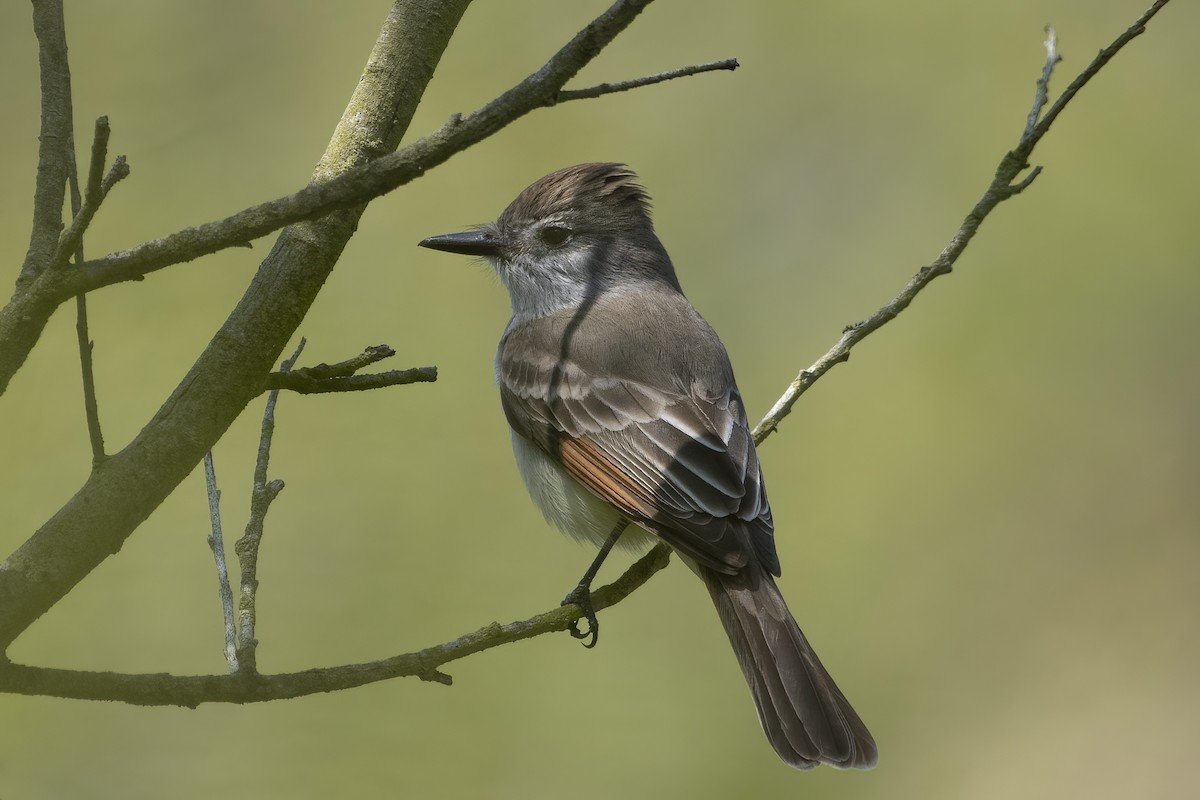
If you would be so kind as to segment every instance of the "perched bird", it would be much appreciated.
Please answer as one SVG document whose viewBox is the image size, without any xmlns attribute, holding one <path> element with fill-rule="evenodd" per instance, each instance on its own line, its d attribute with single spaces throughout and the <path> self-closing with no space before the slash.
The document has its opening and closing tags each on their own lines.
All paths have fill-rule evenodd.
<svg viewBox="0 0 1200 800">
<path fill-rule="evenodd" d="M 549 522 L 571 536 L 603 545 L 601 556 L 567 601 L 580 604 L 589 620 L 593 645 L 598 629 L 587 588 L 601 559 L 617 540 L 635 546 L 656 537 L 671 546 L 706 585 L 750 689 L 766 736 L 782 760 L 802 770 L 824 763 L 843 768 L 871 768 L 878 754 L 870 733 L 819 660 L 791 614 L 772 577 L 780 575 L 772 517 L 759 462 L 729 358 L 717 335 L 684 296 L 671 261 L 652 227 L 648 195 L 626 165 L 591 162 L 547 174 L 520 193 L 495 222 L 468 232 L 429 237 L 420 246 L 488 258 L 510 294 L 513 315 L 500 341 L 494 368 L 517 462 L 529 491 Z"/>
</svg>

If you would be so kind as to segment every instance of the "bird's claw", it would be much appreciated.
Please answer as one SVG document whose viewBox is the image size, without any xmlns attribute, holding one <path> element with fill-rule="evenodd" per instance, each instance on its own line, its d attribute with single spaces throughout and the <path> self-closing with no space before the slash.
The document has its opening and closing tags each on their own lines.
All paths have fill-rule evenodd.
<svg viewBox="0 0 1200 800">
<path fill-rule="evenodd" d="M 579 624 L 579 620 L 573 620 L 569 625 L 569 631 L 572 637 L 582 641 L 583 645 L 589 649 L 595 647 L 598 640 L 599 623 L 592 603 L 590 589 L 583 584 L 579 584 L 564 599 L 560 605 L 576 605 L 582 610 L 582 619 L 586 621 L 587 627 L 582 630 Z"/>
</svg>

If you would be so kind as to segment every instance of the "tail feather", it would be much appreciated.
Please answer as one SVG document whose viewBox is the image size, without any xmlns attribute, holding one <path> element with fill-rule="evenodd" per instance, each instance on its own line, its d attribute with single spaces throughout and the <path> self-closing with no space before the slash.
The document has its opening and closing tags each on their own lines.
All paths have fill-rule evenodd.
<svg viewBox="0 0 1200 800">
<path fill-rule="evenodd" d="M 792 616 L 771 576 L 754 562 L 736 575 L 726 575 L 700 566 L 699 571 L 709 591 L 751 691 L 764 732 L 781 759 L 797 769 L 810 769 L 822 762 L 840 768 L 870 769 L 877 763 L 877 749 L 872 736 L 818 658 Z"/>
</svg>

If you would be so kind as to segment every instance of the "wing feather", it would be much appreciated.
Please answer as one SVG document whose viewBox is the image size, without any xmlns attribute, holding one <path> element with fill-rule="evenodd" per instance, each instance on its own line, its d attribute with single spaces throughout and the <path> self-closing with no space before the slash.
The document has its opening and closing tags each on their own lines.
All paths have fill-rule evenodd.
<svg viewBox="0 0 1200 800">
<path fill-rule="evenodd" d="M 696 561 L 724 573 L 736 572 L 753 557 L 775 575 L 779 570 L 773 537 L 773 522 L 743 406 L 722 347 L 718 354 L 728 376 L 725 380 L 679 382 L 662 379 L 662 370 L 640 375 L 632 359 L 606 364 L 586 349 L 552 345 L 564 337 L 564 321 L 542 318 L 510 330 L 502 341 L 496 369 L 505 411 L 513 429 L 559 460 L 569 474 L 592 492 Z M 635 330 L 609 352 L 628 353 Z M 667 363 L 665 373 L 677 375 L 682 371 Z"/>
</svg>

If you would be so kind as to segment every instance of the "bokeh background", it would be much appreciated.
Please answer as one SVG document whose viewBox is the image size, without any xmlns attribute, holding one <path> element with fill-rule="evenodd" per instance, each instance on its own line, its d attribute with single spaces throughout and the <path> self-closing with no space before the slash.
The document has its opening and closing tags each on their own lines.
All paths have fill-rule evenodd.
<svg viewBox="0 0 1200 800">
<path fill-rule="evenodd" d="M 778 527 L 784 589 L 802 625 L 879 740 L 882 761 L 873 773 L 793 772 L 779 763 L 761 735 L 746 689 L 702 588 L 678 563 L 604 618 L 604 639 L 594 652 L 561 635 L 498 649 L 449 666 L 453 688 L 406 680 L 287 702 L 190 710 L 0 696 L 0 795 L 6 798 L 491 797 L 1179 798 L 1197 795 L 1200 518 L 1200 238 L 1196 202 L 1200 8 L 1176 1 L 1079 96 L 1035 154 L 1046 169 L 1030 191 L 994 213 L 955 270 L 818 385 L 762 450 Z M 309 343 L 302 363 L 340 360 L 383 341 L 398 349 L 394 367 L 437 364 L 440 382 L 367 394 L 281 398 L 271 475 L 288 483 L 269 518 L 260 571 L 260 667 L 269 672 L 371 659 L 435 644 L 494 621 L 516 620 L 556 605 L 592 556 L 546 528 L 519 484 L 491 377 L 492 351 L 507 317 L 507 299 L 485 265 L 415 248 L 417 239 L 493 218 L 526 183 L 557 167 L 588 160 L 628 161 L 655 197 L 657 225 L 692 300 L 723 336 L 756 420 L 797 373 L 939 253 L 1023 126 L 1043 57 L 1043 24 L 1056 24 L 1065 59 L 1052 85 L 1057 90 L 1142 10 L 1145 0 L 1009 0 L 1002 2 L 699 3 L 660 0 L 573 84 L 579 87 L 732 56 L 743 68 L 534 113 L 406 188 L 374 202 L 302 330 Z M 134 173 L 111 194 L 85 242 L 93 257 L 290 192 L 306 181 L 357 79 L 388 3 L 75 1 L 66 3 L 80 153 L 99 114 L 113 120 L 112 153 L 127 153 Z M 199 471 L 110 559 L 12 647 L 19 662 L 98 670 L 222 672 L 221 627 Z M 109 449 L 121 448 L 165 398 L 243 291 L 269 240 L 99 292 L 90 299 L 100 402 Z M 78 488 L 89 464 L 70 309 L 63 307 L 0 404 L 1 552 L 10 552 Z M 408 140 L 482 104 L 536 68 L 606 3 L 512 0 L 475 3 L 449 47 Z M 27 3 L 0 4 L 1 246 L 12 277 L 27 246 L 38 127 L 36 51 Z M 254 403 L 214 451 L 230 540 L 244 523 L 261 403 Z"/>
</svg>

